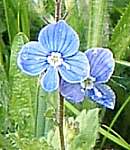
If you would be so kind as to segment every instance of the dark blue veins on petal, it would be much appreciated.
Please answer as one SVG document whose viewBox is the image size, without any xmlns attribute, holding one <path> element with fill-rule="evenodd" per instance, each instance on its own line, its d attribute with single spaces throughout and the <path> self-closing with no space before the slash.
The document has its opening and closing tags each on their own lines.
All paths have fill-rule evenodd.
<svg viewBox="0 0 130 150">
<path fill-rule="evenodd" d="M 96 81 L 101 82 L 107 82 L 112 74 L 113 73 L 115 64 L 114 61 L 111 51 L 107 49 L 99 48 L 96 48 L 92 49 L 88 49 L 90 50 L 86 51 L 86 54 L 88 58 L 90 65 L 90 74 L 91 76 L 96 78 Z"/>
<path fill-rule="evenodd" d="M 76 74 L 80 74 L 82 76 L 87 78 L 89 74 L 90 69 L 88 60 L 84 54 L 85 53 L 79 52 L 78 52 L 75 56 L 66 58 L 65 60 L 64 58 L 65 63 L 69 65 L 70 66 L 70 70 L 76 73 Z"/>
<path fill-rule="evenodd" d="M 80 73 L 73 70 L 67 69 L 66 66 L 62 65 L 62 67 L 61 65 L 59 69 L 58 69 L 61 76 L 64 80 L 71 83 L 75 83 L 83 80 L 83 78 L 80 74 Z"/>
<path fill-rule="evenodd" d="M 46 52 L 38 42 L 30 42 L 26 44 L 22 47 L 22 48 L 18 55 L 18 57 L 17 62 L 20 69 L 24 72 L 30 75 L 38 75 L 41 71 L 45 70 L 47 66 L 46 57 Z"/>
<path fill-rule="evenodd" d="M 67 57 L 72 55 L 74 54 L 78 51 L 79 45 L 79 39 L 77 34 L 71 27 L 66 24 L 63 24 L 63 26 L 64 30 L 62 30 L 62 34 L 61 39 L 62 39 L 62 43 L 59 48 L 58 51 L 62 53 L 63 53 L 63 57 Z"/>
<path fill-rule="evenodd" d="M 43 47 L 47 48 L 50 52 L 54 51 L 62 53 L 62 54 L 67 56 L 72 55 L 77 52 L 77 51 L 79 47 L 79 40 L 78 36 L 74 30 L 68 25 L 65 23 L 66 22 L 62 20 L 56 23 L 51 24 L 47 26 L 40 31 L 38 40 L 40 41 L 43 46 Z"/>
<path fill-rule="evenodd" d="M 64 80 L 68 82 L 75 83 L 82 81 L 86 78 L 87 78 L 88 75 L 90 70 L 89 69 L 89 63 L 87 58 L 82 52 L 78 52 L 77 54 L 71 57 L 64 59 L 64 64 L 61 65 L 58 69 L 61 76 Z"/>
<path fill-rule="evenodd" d="M 40 83 L 41 81 L 41 85 L 44 90 L 48 92 L 51 92 L 57 89 L 59 85 L 59 77 L 57 69 L 51 66 L 50 65 L 46 72 L 42 77 Z"/>
<path fill-rule="evenodd" d="M 108 108 L 113 109 L 114 109 L 115 103 L 115 94 L 112 89 L 108 86 L 104 84 L 95 84 L 94 88 L 90 90 L 87 90 L 86 92 L 86 96 L 90 97 L 91 99 L 92 100 L 98 103 L 99 104 L 100 104 Z"/>
</svg>

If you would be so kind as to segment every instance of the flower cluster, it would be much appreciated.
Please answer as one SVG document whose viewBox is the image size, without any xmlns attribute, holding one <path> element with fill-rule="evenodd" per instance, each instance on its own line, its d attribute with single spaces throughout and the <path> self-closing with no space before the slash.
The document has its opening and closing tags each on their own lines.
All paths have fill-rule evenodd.
<svg viewBox="0 0 130 150">
<path fill-rule="evenodd" d="M 38 37 L 38 41 L 32 41 L 25 44 L 20 51 L 18 55 L 17 62 L 19 68 L 25 73 L 32 76 L 40 75 L 40 82 L 43 89 L 48 92 L 51 92 L 58 89 L 60 86 L 60 91 L 63 96 L 68 99 L 74 102 L 79 102 L 83 100 L 85 95 L 98 103 L 99 103 L 107 107 L 112 109 L 114 108 L 115 98 L 114 92 L 111 89 L 111 88 L 104 84 L 109 80 L 113 72 L 114 68 L 114 60 L 112 54 L 109 49 L 98 48 L 90 49 L 83 53 L 78 51 L 79 47 L 79 39 L 77 34 L 65 21 L 61 20 L 60 21 L 50 24 L 43 28 L 40 32 Z"/>
</svg>

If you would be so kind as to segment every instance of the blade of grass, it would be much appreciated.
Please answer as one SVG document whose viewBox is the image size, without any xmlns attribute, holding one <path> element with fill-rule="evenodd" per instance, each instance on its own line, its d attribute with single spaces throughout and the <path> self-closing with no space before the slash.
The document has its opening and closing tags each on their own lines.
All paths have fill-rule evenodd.
<svg viewBox="0 0 130 150">
<path fill-rule="evenodd" d="M 130 62 L 121 60 L 116 60 L 115 62 L 118 64 L 123 65 L 129 67 L 130 67 Z"/>
<path fill-rule="evenodd" d="M 108 130 L 114 135 L 120 139 L 125 145 L 129 145 L 120 135 L 109 127 L 103 124 L 102 127 L 106 128 Z"/>
<path fill-rule="evenodd" d="M 123 104 L 116 114 L 111 123 L 109 127 L 111 129 L 119 117 L 121 113 L 130 101 L 130 95 L 125 102 Z M 101 150 L 106 140 L 106 137 L 104 137 L 101 144 Z M 108 131 L 109 133 L 109 130 Z"/>
<path fill-rule="evenodd" d="M 72 104 L 65 100 L 65 106 L 70 110 L 76 115 L 77 115 L 81 112 L 79 110 L 75 108 Z"/>
<path fill-rule="evenodd" d="M 130 146 L 128 144 L 124 144 L 124 142 L 121 142 L 123 141 L 113 135 L 107 131 L 100 127 L 99 129 L 99 133 L 103 135 L 115 143 L 121 146 L 126 149 L 130 150 Z"/>
<path fill-rule="evenodd" d="M 3 0 L 3 4 L 5 12 L 5 16 L 7 28 L 9 40 L 10 46 L 12 41 L 11 36 L 10 28 L 9 24 L 8 13 L 6 0 Z"/>
<path fill-rule="evenodd" d="M 20 0 L 20 18 L 21 22 L 22 32 L 24 32 L 29 38 L 30 36 L 30 28 L 29 13 L 29 0 Z"/>
<path fill-rule="evenodd" d="M 105 0 L 89 0 L 88 3 L 89 8 L 88 6 L 89 11 L 88 9 L 89 14 L 89 18 L 88 22 L 89 20 L 88 31 L 87 46 L 88 48 L 93 47 L 100 47 L 102 46 L 103 32 L 103 27 L 105 22 L 104 18 L 105 20 L 106 13 L 107 1 Z"/>
</svg>

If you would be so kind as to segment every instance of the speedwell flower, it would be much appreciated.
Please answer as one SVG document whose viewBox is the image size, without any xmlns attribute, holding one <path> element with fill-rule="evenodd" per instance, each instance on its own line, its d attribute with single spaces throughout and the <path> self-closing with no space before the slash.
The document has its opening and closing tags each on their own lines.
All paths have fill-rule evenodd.
<svg viewBox="0 0 130 150">
<path fill-rule="evenodd" d="M 89 64 L 87 59 L 84 53 L 78 51 L 79 45 L 79 39 L 77 33 L 64 21 L 62 20 L 58 22 L 50 24 L 43 28 L 40 32 L 38 37 L 38 41 L 32 41 L 25 44 L 19 52 L 17 62 L 20 69 L 25 73 L 32 76 L 41 75 L 41 77 L 40 82 L 43 89 L 49 92 L 53 91 L 57 89 L 59 85 L 59 75 L 66 81 L 72 83 L 76 83 L 80 81 L 82 81 L 88 76 L 89 70 Z"/>
<path fill-rule="evenodd" d="M 90 66 L 90 70 L 89 77 L 85 81 L 81 83 L 72 84 L 65 82 L 67 81 L 61 80 L 60 88 L 61 92 L 61 93 L 64 97 L 72 101 L 73 102 L 79 102 L 83 101 L 84 97 L 85 96 L 89 97 L 92 100 L 108 108 L 113 109 L 115 104 L 115 95 L 111 88 L 107 85 L 105 84 L 110 78 L 114 70 L 115 63 L 114 60 L 113 55 L 110 50 L 102 48 L 94 48 L 86 51 L 85 53 L 89 61 Z"/>
</svg>

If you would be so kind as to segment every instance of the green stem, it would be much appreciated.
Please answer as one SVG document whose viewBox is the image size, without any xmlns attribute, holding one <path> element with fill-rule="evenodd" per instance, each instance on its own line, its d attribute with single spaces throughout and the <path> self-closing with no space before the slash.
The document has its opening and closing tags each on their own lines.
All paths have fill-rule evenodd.
<svg viewBox="0 0 130 150">
<path fill-rule="evenodd" d="M 6 0 L 3 0 L 3 2 L 5 13 L 6 22 L 8 34 L 9 40 L 10 46 L 11 44 L 11 39 L 12 41 L 11 37 L 9 25 L 8 15 L 7 6 Z"/>
<path fill-rule="evenodd" d="M 3 65 L 3 61 L 2 50 L 2 46 L 1 46 L 3 42 L 2 43 L 2 39 L 0 35 L 0 45 L 1 43 L 0 48 L 0 65 Z"/>
<path fill-rule="evenodd" d="M 17 19 L 17 28 L 19 34 L 20 31 L 20 3 L 18 1 L 18 6 Z"/>
<path fill-rule="evenodd" d="M 116 114 L 111 123 L 109 127 L 110 129 L 109 128 L 107 132 L 111 131 L 110 130 L 113 126 L 120 115 L 121 113 L 129 102 L 130 102 L 130 95 L 125 102 L 123 104 Z M 104 136 L 104 137 L 101 144 L 101 149 L 102 149 L 104 145 L 107 138 L 107 137 Z"/>
<path fill-rule="evenodd" d="M 39 89 L 40 91 L 39 78 L 38 80 L 36 94 L 36 102 L 35 115 L 35 137 L 37 137 L 37 133 L 38 134 L 37 132 L 38 122 L 38 113 L 39 99 Z"/>
</svg>

